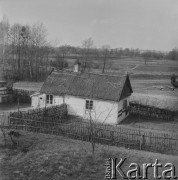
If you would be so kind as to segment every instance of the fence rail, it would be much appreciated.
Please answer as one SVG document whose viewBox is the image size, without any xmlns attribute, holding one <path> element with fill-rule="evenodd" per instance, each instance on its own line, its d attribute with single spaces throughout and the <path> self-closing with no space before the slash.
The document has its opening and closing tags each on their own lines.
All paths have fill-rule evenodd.
<svg viewBox="0 0 178 180">
<path fill-rule="evenodd" d="M 135 129 L 130 129 L 122 127 L 115 127 L 110 125 L 98 124 L 93 124 L 94 136 L 94 140 L 98 143 L 111 145 L 118 146 L 124 146 L 128 148 L 134 149 L 138 149 L 150 151 L 163 153 L 170 154 L 178 154 L 178 134 L 173 134 L 159 133 L 142 131 Z M 54 121 L 51 122 L 50 120 L 46 121 L 34 119 L 26 119 L 10 116 L 10 124 L 12 128 L 25 130 L 35 132 L 53 134 L 57 135 L 61 135 L 69 137 L 86 141 L 90 141 L 91 135 L 89 130 L 91 124 L 88 122 L 72 122 L 68 123 L 61 119 L 58 119 L 58 122 Z"/>
</svg>

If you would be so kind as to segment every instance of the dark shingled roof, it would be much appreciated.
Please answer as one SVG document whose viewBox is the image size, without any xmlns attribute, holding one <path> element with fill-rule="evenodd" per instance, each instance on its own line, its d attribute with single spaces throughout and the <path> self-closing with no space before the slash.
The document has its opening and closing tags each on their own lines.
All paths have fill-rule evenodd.
<svg viewBox="0 0 178 180">
<path fill-rule="evenodd" d="M 132 92 L 132 89 L 130 83 L 129 77 L 128 75 L 120 76 L 115 76 L 99 74 L 85 73 L 81 73 L 61 72 L 57 72 L 53 71 L 47 78 L 42 87 L 40 91 L 42 93 L 55 95 L 59 95 L 60 96 L 65 94 L 68 95 L 83 97 L 87 98 L 100 99 L 106 100 L 119 101 L 122 97 L 123 99 L 123 91 L 126 87 L 127 91 L 127 95 L 125 96 L 129 96 Z"/>
</svg>

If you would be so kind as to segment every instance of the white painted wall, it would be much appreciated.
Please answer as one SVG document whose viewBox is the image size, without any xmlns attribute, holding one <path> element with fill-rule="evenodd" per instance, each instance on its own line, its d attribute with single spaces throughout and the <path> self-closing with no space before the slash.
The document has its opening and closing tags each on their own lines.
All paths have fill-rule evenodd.
<svg viewBox="0 0 178 180">
<path fill-rule="evenodd" d="M 86 119 L 89 119 L 91 112 L 92 119 L 97 122 L 103 123 L 103 122 L 111 124 L 116 124 L 117 122 L 118 103 L 117 102 L 98 100 L 93 100 L 93 110 L 90 111 L 85 109 L 85 105 L 87 98 L 86 99 L 77 97 L 69 96 L 65 96 L 65 102 L 68 106 L 69 115 L 70 114 L 77 115 L 82 117 Z"/>
<path fill-rule="evenodd" d="M 76 115 L 83 117 L 84 117 L 85 103 L 85 99 L 77 97 L 66 95 L 65 98 L 65 102 L 68 106 L 68 110 L 69 114 Z"/>
<path fill-rule="evenodd" d="M 45 107 L 45 94 L 41 94 L 37 95 L 32 95 L 31 98 L 31 107 L 36 108 L 40 108 Z"/>
<path fill-rule="evenodd" d="M 39 96 L 32 96 L 31 99 L 31 107 L 34 107 L 32 108 L 36 107 L 35 108 L 38 107 L 39 101 Z"/>
<path fill-rule="evenodd" d="M 61 96 L 56 96 L 56 94 L 53 98 L 53 103 L 54 105 L 58 105 L 63 104 L 63 97 Z"/>
<path fill-rule="evenodd" d="M 39 97 L 39 105 L 40 109 L 41 107 L 45 107 L 46 97 L 46 95 L 44 94 L 40 94 Z"/>
<path fill-rule="evenodd" d="M 118 111 L 123 109 L 123 100 L 118 103 L 113 101 L 95 100 L 93 100 L 93 110 L 91 110 L 91 115 L 93 120 L 97 122 L 103 123 L 113 124 L 117 124 L 121 121 L 126 117 L 124 112 L 118 119 Z M 85 105 L 87 98 L 83 98 L 66 95 L 64 96 L 66 97 L 59 96 L 55 96 L 54 94 L 53 99 L 53 103 L 52 105 L 59 105 L 63 104 L 63 102 L 67 104 L 69 114 L 80 116 L 86 119 L 89 119 L 90 115 L 90 111 L 85 109 Z M 38 108 L 39 107 L 45 107 L 45 104 L 46 98 L 45 94 L 42 94 L 38 96 L 36 97 L 34 96 L 34 99 L 32 96 L 32 105 L 35 107 L 36 104 Z M 126 98 L 128 103 L 129 105 L 129 98 Z M 38 104 L 37 101 L 37 97 L 38 97 Z M 51 105 L 46 105 L 47 107 Z"/>
<path fill-rule="evenodd" d="M 74 67 L 74 72 L 79 72 L 79 64 L 75 64 Z"/>
</svg>

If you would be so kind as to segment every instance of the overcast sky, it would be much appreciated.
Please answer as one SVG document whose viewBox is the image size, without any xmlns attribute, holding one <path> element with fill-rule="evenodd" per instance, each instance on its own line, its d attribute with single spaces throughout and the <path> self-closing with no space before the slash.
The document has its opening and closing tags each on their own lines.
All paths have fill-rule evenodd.
<svg viewBox="0 0 178 180">
<path fill-rule="evenodd" d="M 68 44 L 70 45 L 81 46 L 82 41 L 87 38 L 92 37 L 96 46 L 98 47 L 107 44 L 114 48 L 126 47 L 131 48 L 166 50 L 170 50 L 175 47 L 178 47 L 178 0 L 0 0 L 0 18 L 1 20 L 4 13 L 9 19 L 10 23 L 18 22 L 24 24 L 32 24 L 39 21 L 43 23 L 48 31 L 50 41 L 51 40 L 58 39 L 61 44 Z"/>
</svg>

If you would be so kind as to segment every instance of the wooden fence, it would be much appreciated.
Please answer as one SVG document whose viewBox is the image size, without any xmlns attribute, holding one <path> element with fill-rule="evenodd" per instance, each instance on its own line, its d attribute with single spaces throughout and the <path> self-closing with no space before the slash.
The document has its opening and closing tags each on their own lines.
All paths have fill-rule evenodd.
<svg viewBox="0 0 178 180">
<path fill-rule="evenodd" d="M 94 138 L 95 142 L 103 144 L 118 146 L 123 146 L 132 149 L 137 149 L 150 151 L 168 154 L 178 154 L 178 135 L 176 134 L 161 133 L 144 131 L 142 130 L 122 127 L 103 124 L 97 124 L 93 124 Z M 33 114 L 33 118 L 26 118 L 32 116 L 22 115 L 21 117 L 15 116 L 11 113 L 10 118 L 10 124 L 11 128 L 25 130 L 34 132 L 54 134 L 57 135 L 61 135 L 85 141 L 90 141 L 91 137 L 90 130 L 91 123 L 84 121 L 80 122 L 72 121 L 68 122 L 66 118 L 65 121 L 62 116 L 55 118 L 57 116 L 49 116 L 50 112 L 54 112 L 54 108 L 48 111 L 48 118 L 42 119 L 44 118 L 39 118 Z M 39 112 L 43 112 L 41 109 Z M 40 113 L 35 112 L 39 115 Z"/>
<path fill-rule="evenodd" d="M 133 102 L 130 102 L 130 113 L 136 115 L 138 115 L 144 118 L 145 119 L 158 119 L 170 121 L 174 120 L 174 118 L 175 112 L 169 110 L 157 108 L 156 107 L 152 107 L 145 105 L 138 104 Z"/>
<path fill-rule="evenodd" d="M 46 122 L 44 121 L 55 122 L 61 122 L 65 120 L 67 116 L 67 105 L 64 104 L 59 106 L 54 106 L 45 108 L 33 109 L 26 111 L 12 112 L 10 113 L 10 117 L 13 117 L 13 119 L 19 118 L 22 119 L 28 119 L 37 121 L 41 121 Z M 12 118 L 10 119 L 12 120 Z M 12 123 L 12 121 L 10 122 Z"/>
<path fill-rule="evenodd" d="M 8 113 L 0 113 L 0 126 L 8 126 L 10 122 L 9 123 L 9 118 L 10 114 Z"/>
</svg>

